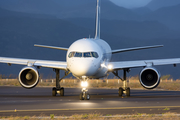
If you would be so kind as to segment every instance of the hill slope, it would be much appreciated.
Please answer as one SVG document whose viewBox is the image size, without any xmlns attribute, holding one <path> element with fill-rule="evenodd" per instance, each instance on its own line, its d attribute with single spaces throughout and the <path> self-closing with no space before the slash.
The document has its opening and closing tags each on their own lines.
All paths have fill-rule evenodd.
<svg viewBox="0 0 180 120">
<path fill-rule="evenodd" d="M 146 7 L 150 8 L 152 10 L 156 10 L 160 8 L 165 7 L 173 6 L 179 4 L 180 4 L 180 0 L 152 0 Z"/>
<path fill-rule="evenodd" d="M 159 21 L 159 22 L 164 24 L 170 28 L 172 29 L 179 30 L 180 32 L 180 15 L 178 11 L 180 11 L 180 4 L 179 4 L 175 6 L 161 8 L 149 14 L 143 16 L 145 20 L 155 20 Z"/>
<path fill-rule="evenodd" d="M 0 7 L 4 8 L 5 9 L 21 12 L 31 13 L 42 14 L 48 14 L 52 15 L 57 16 L 62 19 L 63 18 L 83 17 L 88 18 L 95 18 L 96 4 L 96 0 L 31 0 L 27 1 L 21 0 L 2 0 L 4 1 L 0 1 Z M 118 6 L 114 4 L 108 0 L 104 0 L 101 2 L 102 6 L 102 15 L 101 17 L 105 19 L 122 19 L 127 20 L 138 19 L 138 17 L 135 13 L 130 10 Z"/>
</svg>

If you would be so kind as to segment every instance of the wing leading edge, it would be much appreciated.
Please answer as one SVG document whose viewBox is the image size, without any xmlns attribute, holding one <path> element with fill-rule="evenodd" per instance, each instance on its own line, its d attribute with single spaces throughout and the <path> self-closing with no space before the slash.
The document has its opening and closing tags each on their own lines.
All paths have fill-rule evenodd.
<svg viewBox="0 0 180 120">
<path fill-rule="evenodd" d="M 123 52 L 132 51 L 138 50 L 147 49 L 154 48 L 163 47 L 163 45 L 156 45 L 152 46 L 148 46 L 140 47 L 130 48 L 122 49 L 112 50 L 112 54 Z"/>
<path fill-rule="evenodd" d="M 35 44 L 34 46 L 38 47 L 42 47 L 46 48 L 55 49 L 68 51 L 68 48 L 60 47 L 53 46 L 41 45 Z"/>
<path fill-rule="evenodd" d="M 41 60 L 28 59 L 14 58 L 4 57 L 0 57 L 0 63 L 6 63 L 10 65 L 13 64 L 25 65 L 30 66 L 35 66 L 44 67 L 53 68 L 67 70 L 67 64 L 66 62 L 58 61 Z"/>
<path fill-rule="evenodd" d="M 180 64 L 180 58 L 176 58 L 172 59 L 163 59 L 151 60 L 147 60 L 133 61 L 129 61 L 115 62 L 111 62 L 108 64 L 112 66 L 112 69 L 110 70 L 118 70 L 127 68 L 131 68 L 144 67 L 152 66 L 161 65 L 165 65 L 176 64 Z"/>
</svg>

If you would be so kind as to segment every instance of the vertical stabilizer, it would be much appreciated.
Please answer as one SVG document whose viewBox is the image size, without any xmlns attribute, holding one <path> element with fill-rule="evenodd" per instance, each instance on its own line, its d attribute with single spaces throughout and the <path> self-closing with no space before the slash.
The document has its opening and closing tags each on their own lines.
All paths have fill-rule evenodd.
<svg viewBox="0 0 180 120">
<path fill-rule="evenodd" d="M 97 4 L 96 13 L 96 28 L 95 39 L 99 39 L 100 37 L 100 0 L 97 0 Z"/>
</svg>

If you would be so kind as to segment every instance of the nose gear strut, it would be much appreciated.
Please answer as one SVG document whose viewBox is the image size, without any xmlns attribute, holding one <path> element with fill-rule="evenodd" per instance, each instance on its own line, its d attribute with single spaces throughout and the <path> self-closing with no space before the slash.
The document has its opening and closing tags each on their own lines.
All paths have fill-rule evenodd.
<svg viewBox="0 0 180 120">
<path fill-rule="evenodd" d="M 83 86 L 82 91 L 79 96 L 80 100 L 89 100 L 90 98 L 90 94 L 89 96 L 88 90 L 85 86 L 84 88 Z M 81 77 L 84 79 L 80 82 L 87 82 L 87 81 L 86 77 Z"/>
</svg>

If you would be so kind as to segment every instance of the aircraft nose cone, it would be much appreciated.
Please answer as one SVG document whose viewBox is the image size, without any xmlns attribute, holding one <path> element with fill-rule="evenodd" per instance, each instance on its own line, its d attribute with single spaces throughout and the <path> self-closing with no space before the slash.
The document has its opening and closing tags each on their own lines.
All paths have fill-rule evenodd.
<svg viewBox="0 0 180 120">
<path fill-rule="evenodd" d="M 70 69 L 72 73 L 76 75 L 77 76 L 92 76 L 96 73 L 98 69 L 97 65 L 94 64 L 93 60 L 85 60 L 87 61 L 80 60 L 82 61 L 77 61 L 73 63 L 72 64 Z"/>
<path fill-rule="evenodd" d="M 96 71 L 93 66 L 93 64 L 81 64 L 78 69 L 77 69 L 81 76 L 82 75 L 89 76 L 94 74 Z"/>
</svg>

